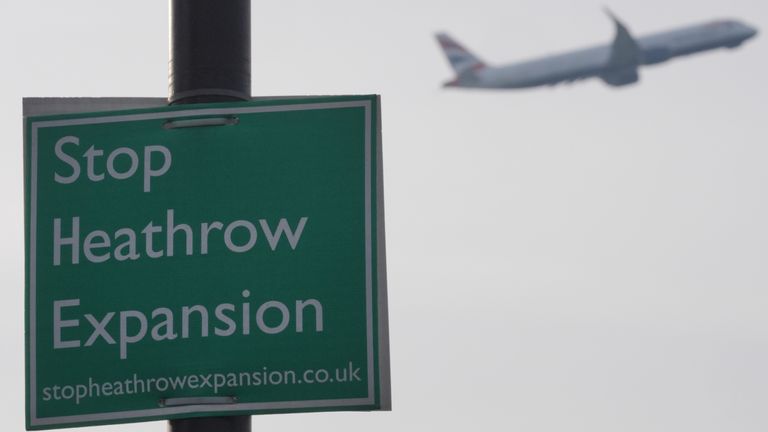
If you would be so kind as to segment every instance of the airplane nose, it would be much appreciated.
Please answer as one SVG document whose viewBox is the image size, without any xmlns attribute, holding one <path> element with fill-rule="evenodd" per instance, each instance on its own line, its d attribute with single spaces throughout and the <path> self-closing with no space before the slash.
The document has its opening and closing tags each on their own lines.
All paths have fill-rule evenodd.
<svg viewBox="0 0 768 432">
<path fill-rule="evenodd" d="M 747 26 L 747 38 L 751 38 L 757 35 L 759 32 L 756 28 L 749 26 Z"/>
</svg>

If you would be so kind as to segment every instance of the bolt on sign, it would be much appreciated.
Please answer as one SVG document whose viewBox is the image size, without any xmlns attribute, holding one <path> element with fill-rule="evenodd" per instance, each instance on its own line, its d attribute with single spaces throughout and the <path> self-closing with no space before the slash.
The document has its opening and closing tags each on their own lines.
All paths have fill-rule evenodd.
<svg viewBox="0 0 768 432">
<path fill-rule="evenodd" d="M 377 95 L 266 100 L 241 103 L 166 107 L 82 114 L 28 115 L 25 120 L 26 302 L 27 429 L 41 429 L 189 417 L 317 411 L 390 409 L 379 101 Z"/>
</svg>

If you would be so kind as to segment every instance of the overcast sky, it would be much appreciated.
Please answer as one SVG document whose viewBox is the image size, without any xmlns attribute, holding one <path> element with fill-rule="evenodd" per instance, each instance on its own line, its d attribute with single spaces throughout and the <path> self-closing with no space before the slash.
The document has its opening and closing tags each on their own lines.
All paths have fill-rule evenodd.
<svg viewBox="0 0 768 432">
<path fill-rule="evenodd" d="M 713 52 L 641 70 L 641 84 L 616 90 L 596 80 L 558 87 L 512 92 L 444 91 L 439 85 L 453 75 L 432 37 L 435 31 L 448 31 L 492 65 L 609 41 L 615 29 L 600 9 L 605 2 L 554 0 L 400 1 L 274 0 L 253 2 L 253 95 L 382 94 L 391 334 L 393 411 L 389 413 L 345 413 L 254 416 L 253 430 L 288 431 L 492 430 L 537 432 L 760 431 L 768 429 L 768 110 L 768 4 L 763 0 L 618 0 L 607 3 L 636 35 L 717 18 L 740 18 L 763 31 L 739 50 Z M 24 429 L 22 97 L 71 96 L 167 96 L 168 4 L 159 0 L 26 0 L 0 2 L 0 51 L 3 55 L 0 88 L 0 129 L 3 206 L 0 250 L 2 279 L 2 403 L 7 431 Z M 163 431 L 165 422 L 95 428 L 91 431 Z"/>
</svg>

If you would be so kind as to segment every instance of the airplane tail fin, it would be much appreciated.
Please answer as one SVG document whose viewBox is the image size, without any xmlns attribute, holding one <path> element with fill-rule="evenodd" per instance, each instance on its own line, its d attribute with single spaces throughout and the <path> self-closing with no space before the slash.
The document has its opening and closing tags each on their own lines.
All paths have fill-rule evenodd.
<svg viewBox="0 0 768 432">
<path fill-rule="evenodd" d="M 447 59 L 458 76 L 461 76 L 473 71 L 481 69 L 485 67 L 485 63 L 456 41 L 446 33 L 438 33 L 436 37 Z"/>
<path fill-rule="evenodd" d="M 638 67 L 640 63 L 641 50 L 638 44 L 627 28 L 616 16 L 610 9 L 605 8 L 605 11 L 614 23 L 616 28 L 616 34 L 611 47 L 610 57 L 606 66 L 606 72 L 601 75 L 601 78 L 608 84 L 612 86 L 621 86 L 636 83 L 639 79 Z"/>
</svg>

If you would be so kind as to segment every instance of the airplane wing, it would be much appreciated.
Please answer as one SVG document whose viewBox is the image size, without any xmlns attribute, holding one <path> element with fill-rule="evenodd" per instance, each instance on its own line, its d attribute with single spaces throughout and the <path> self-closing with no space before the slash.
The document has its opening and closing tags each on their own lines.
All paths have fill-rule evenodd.
<svg viewBox="0 0 768 432">
<path fill-rule="evenodd" d="M 610 10 L 606 8 L 606 12 L 616 25 L 616 35 L 610 49 L 610 54 L 608 62 L 606 66 L 606 70 L 600 77 L 608 84 L 614 86 L 619 86 L 633 83 L 639 80 L 639 75 L 637 69 L 640 62 L 641 52 L 637 43 L 627 28 Z"/>
</svg>

